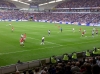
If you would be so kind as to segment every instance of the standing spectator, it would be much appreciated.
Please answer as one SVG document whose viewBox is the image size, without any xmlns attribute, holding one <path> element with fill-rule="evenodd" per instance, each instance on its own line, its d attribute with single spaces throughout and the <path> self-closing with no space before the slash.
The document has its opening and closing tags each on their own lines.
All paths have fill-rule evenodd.
<svg viewBox="0 0 100 74">
<path fill-rule="evenodd" d="M 61 59 L 65 62 L 68 62 L 69 58 L 68 54 L 64 54 L 63 57 L 63 59 Z"/>
<path fill-rule="evenodd" d="M 72 73 L 79 72 L 80 72 L 80 68 L 79 67 L 80 63 L 78 62 L 76 62 L 75 67 L 74 65 L 71 69 Z"/>
<path fill-rule="evenodd" d="M 73 61 L 77 61 L 77 53 L 75 52 L 73 53 L 72 54 L 72 59 Z"/>
</svg>

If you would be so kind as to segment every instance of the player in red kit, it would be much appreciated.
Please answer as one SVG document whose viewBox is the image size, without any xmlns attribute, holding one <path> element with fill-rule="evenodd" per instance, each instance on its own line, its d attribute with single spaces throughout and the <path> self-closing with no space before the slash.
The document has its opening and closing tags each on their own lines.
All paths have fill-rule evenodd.
<svg viewBox="0 0 100 74">
<path fill-rule="evenodd" d="M 79 31 L 80 33 L 82 29 L 80 27 Z"/>
<path fill-rule="evenodd" d="M 22 36 L 20 39 L 20 46 L 24 46 L 24 38 Z"/>
<path fill-rule="evenodd" d="M 14 31 L 14 27 L 12 25 L 12 33 Z"/>
<path fill-rule="evenodd" d="M 84 30 L 82 33 L 82 38 L 84 35 Z"/>
<path fill-rule="evenodd" d="M 26 37 L 26 32 L 23 36 L 24 40 L 25 43 Z"/>
<path fill-rule="evenodd" d="M 95 32 L 96 30 L 96 35 L 98 35 L 98 30 L 96 28 Z"/>
</svg>

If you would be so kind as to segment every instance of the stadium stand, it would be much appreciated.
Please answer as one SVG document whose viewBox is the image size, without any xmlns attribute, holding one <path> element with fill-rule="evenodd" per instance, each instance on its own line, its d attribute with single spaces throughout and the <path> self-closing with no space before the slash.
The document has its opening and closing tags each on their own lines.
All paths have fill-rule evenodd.
<svg viewBox="0 0 100 74">
<path fill-rule="evenodd" d="M 14 4 L 7 1 L 1 0 L 0 3 L 0 7 L 3 8 L 16 8 L 16 6 Z"/>
<path fill-rule="evenodd" d="M 87 51 L 85 52 L 79 52 L 75 53 L 75 52 L 71 54 L 66 54 L 59 56 L 54 56 L 50 57 L 53 59 L 48 58 L 39 60 L 26 62 L 18 63 L 16 65 L 12 65 L 3 67 L 0 68 L 0 74 L 7 74 L 5 73 L 16 74 L 14 73 L 19 74 L 100 74 L 100 49 L 93 49 L 93 51 L 89 50 L 88 49 L 88 53 L 91 54 L 87 57 L 84 55 L 87 55 Z M 64 59 L 67 58 L 63 55 L 68 55 L 68 59 Z M 95 52 L 94 54 L 94 50 L 96 50 Z"/>
<path fill-rule="evenodd" d="M 37 20 L 41 20 L 41 19 L 45 20 L 46 19 L 50 21 L 50 20 L 55 21 L 61 21 L 74 22 L 87 23 L 91 22 L 92 23 L 96 23 L 100 22 L 100 19 L 99 21 L 100 18 L 99 18 L 100 14 L 90 14 L 92 13 L 88 14 L 84 14 L 86 13 L 81 14 L 77 13 L 72 14 L 60 13 L 37 13 L 35 14 L 34 14 Z M 60 16 L 57 16 L 58 15 Z M 95 19 L 95 20 L 94 21 L 94 19 Z"/>
<path fill-rule="evenodd" d="M 27 13 L 23 13 L 25 12 L 14 10 L 16 11 L 6 11 L 0 12 L 1 18 L 1 19 L 6 20 L 20 20 L 21 18 L 21 20 L 25 19 L 28 20 L 28 18 Z"/>
<path fill-rule="evenodd" d="M 0 11 L 0 19 L 3 20 L 30 20 L 28 19 L 32 16 L 34 16 L 34 19 L 37 20 L 44 20 L 53 21 L 57 21 L 72 22 L 87 23 L 99 23 L 100 21 L 100 14 L 98 13 L 92 13 L 92 11 L 100 12 L 98 11 L 100 10 L 96 11 L 95 9 L 93 10 L 91 10 L 91 7 L 99 7 L 99 4 L 97 3 L 100 3 L 100 1 L 98 0 L 97 1 L 93 0 L 85 1 L 87 0 L 81 0 L 83 1 L 77 0 L 70 0 L 72 1 L 64 2 L 62 3 L 57 5 L 54 10 L 51 11 L 53 12 L 46 12 L 48 13 L 44 12 L 35 12 L 29 13 L 31 12 L 26 12 L 15 10 L 9 11 L 11 10 L 6 11 L 2 10 L 4 11 Z M 9 2 L 1 1 L 0 4 L 1 2 L 1 7 L 16 7 L 15 5 Z M 76 8 L 85 7 L 90 7 L 90 9 L 88 9 L 88 10 L 84 8 L 85 9 L 81 9 L 81 11 L 77 10 L 79 9 L 74 10 L 76 9 L 70 9 L 71 8 L 75 7 L 74 8 L 78 7 Z M 63 7 L 68 8 L 70 8 L 66 10 L 67 9 L 55 9 L 58 8 L 65 8 Z M 81 12 L 82 10 L 82 13 L 77 13 L 77 12 Z M 69 12 L 69 14 L 66 14 L 66 12 Z M 91 13 L 87 13 L 89 12 L 91 11 Z M 76 13 L 72 13 L 72 12 L 76 12 Z M 6 5 L 8 4 L 9 6 Z M 86 6 L 87 5 L 89 6 Z M 59 13 L 60 12 L 62 13 Z M 60 16 L 57 16 L 58 15 Z"/>
<path fill-rule="evenodd" d="M 95 0 L 97 1 L 93 0 L 87 0 L 89 1 L 85 0 L 69 0 L 71 1 L 64 2 L 60 4 L 57 5 L 56 8 L 73 8 L 86 7 L 99 7 L 100 6 L 99 2 L 100 4 L 100 0 Z"/>
<path fill-rule="evenodd" d="M 27 20 L 32 16 L 34 16 L 34 19 L 37 20 L 43 20 L 54 21 L 58 21 L 59 22 L 60 21 L 73 22 L 88 23 L 99 23 L 100 21 L 100 17 L 99 19 L 100 15 L 99 13 L 97 14 L 87 13 L 89 14 L 83 13 L 79 14 L 81 13 L 73 13 L 69 14 L 63 13 L 27 13 L 20 11 L 2 11 L 4 12 L 0 12 L 0 19 L 3 20 Z M 60 16 L 57 16 L 58 15 Z"/>
</svg>

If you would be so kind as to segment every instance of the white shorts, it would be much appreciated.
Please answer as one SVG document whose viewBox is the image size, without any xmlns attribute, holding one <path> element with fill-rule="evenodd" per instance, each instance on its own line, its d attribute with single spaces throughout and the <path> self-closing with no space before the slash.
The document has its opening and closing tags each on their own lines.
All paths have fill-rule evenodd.
<svg viewBox="0 0 100 74">
<path fill-rule="evenodd" d="M 25 43 L 24 42 L 20 42 L 21 45 Z"/>
<path fill-rule="evenodd" d="M 26 40 L 26 38 L 23 39 Z"/>
</svg>

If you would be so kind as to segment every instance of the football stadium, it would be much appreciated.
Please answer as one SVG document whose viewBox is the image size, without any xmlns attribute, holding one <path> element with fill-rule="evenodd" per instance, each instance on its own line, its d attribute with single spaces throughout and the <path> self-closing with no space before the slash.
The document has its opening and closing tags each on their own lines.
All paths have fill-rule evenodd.
<svg viewBox="0 0 100 74">
<path fill-rule="evenodd" d="M 0 74 L 100 74 L 100 0 L 0 0 Z"/>
</svg>

